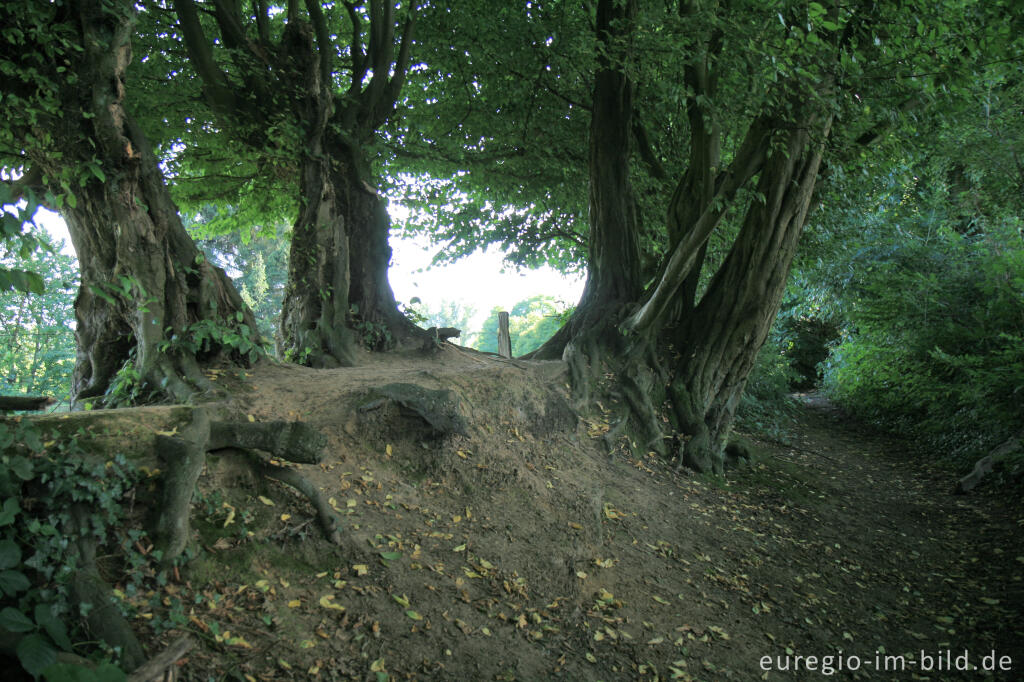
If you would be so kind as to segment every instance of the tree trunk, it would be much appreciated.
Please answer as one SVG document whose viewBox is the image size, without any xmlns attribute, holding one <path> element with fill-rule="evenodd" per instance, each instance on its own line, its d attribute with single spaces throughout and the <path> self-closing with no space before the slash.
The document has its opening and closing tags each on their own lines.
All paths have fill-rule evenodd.
<svg viewBox="0 0 1024 682">
<path fill-rule="evenodd" d="M 332 181 L 329 157 L 322 151 L 322 134 L 317 134 L 316 139 L 310 141 L 311 154 L 305 160 L 302 171 L 302 189 L 303 207 L 293 231 L 289 261 L 288 286 L 284 296 L 282 317 L 283 353 L 286 358 L 313 367 L 351 366 L 355 364 L 355 345 L 353 336 L 345 321 L 349 313 L 350 251 L 345 198 L 338 196 L 337 189 L 345 185 Z"/>
<path fill-rule="evenodd" d="M 557 359 L 562 357 L 570 343 L 569 353 L 583 351 L 586 356 L 597 350 L 594 344 L 603 336 L 617 336 L 615 326 L 621 318 L 623 306 L 636 300 L 642 291 L 640 278 L 641 268 L 635 200 L 629 175 L 632 149 L 633 84 L 623 70 L 623 61 L 626 57 L 618 31 L 628 35 L 621 24 L 631 21 L 636 10 L 636 2 L 617 3 L 612 0 L 602 0 L 598 5 L 596 31 L 601 48 L 598 71 L 595 78 L 589 147 L 589 265 L 587 281 L 580 301 L 567 323 L 547 342 L 530 356 L 537 359 Z"/>
<path fill-rule="evenodd" d="M 369 177 L 358 170 L 365 167 L 366 163 L 353 163 L 354 170 L 343 179 L 349 199 L 350 242 L 352 246 L 349 300 L 352 312 L 349 321 L 366 346 L 374 350 L 387 350 L 413 339 L 424 340 L 424 332 L 400 312 L 388 278 L 388 272 L 393 252 L 389 244 L 390 217 L 387 211 L 387 202 L 365 178 Z"/>
<path fill-rule="evenodd" d="M 746 380 L 774 320 L 785 288 L 787 276 L 811 201 L 830 121 L 811 120 L 807 126 L 787 131 L 784 144 L 769 156 L 756 189 L 765 199 L 764 203 L 754 200 L 748 208 L 739 235 L 695 310 L 670 331 L 673 345 L 679 352 L 669 389 L 677 429 L 684 435 L 683 463 L 698 470 L 721 472 L 724 466 L 724 448 Z M 816 131 L 814 140 L 808 131 Z"/>
<path fill-rule="evenodd" d="M 89 112 L 89 118 L 67 116 L 52 130 L 60 155 L 30 152 L 48 180 L 54 195 L 63 196 L 63 212 L 81 267 L 81 286 L 75 303 L 77 355 L 71 393 L 75 403 L 104 396 L 120 385 L 125 395 L 110 395 L 100 403 L 161 397 L 184 400 L 198 388 L 210 387 L 199 366 L 230 356 L 238 362 L 245 359 L 219 335 L 229 327 L 247 344 L 255 341 L 255 321 L 223 272 L 206 262 L 184 229 L 147 139 L 125 111 L 124 74 L 131 55 L 130 41 L 134 23 L 132 5 L 109 9 L 99 3 L 81 2 L 77 8 L 86 49 L 75 70 L 78 80 L 67 83 L 61 91 L 65 111 Z M 114 382 L 122 367 L 130 380 L 131 386 Z M 194 325 L 208 324 L 202 339 Z M 249 349 L 239 342 L 233 347 L 243 353 Z M 79 182 L 68 183 L 69 175 Z"/>
</svg>

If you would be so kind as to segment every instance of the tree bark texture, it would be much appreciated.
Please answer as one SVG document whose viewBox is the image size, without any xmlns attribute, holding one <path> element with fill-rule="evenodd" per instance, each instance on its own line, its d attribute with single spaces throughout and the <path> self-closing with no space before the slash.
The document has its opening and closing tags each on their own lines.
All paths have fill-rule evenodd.
<svg viewBox="0 0 1024 682">
<path fill-rule="evenodd" d="M 76 402 L 105 395 L 121 367 L 132 367 L 145 394 L 184 400 L 197 389 L 210 386 L 200 372 L 201 365 L 228 355 L 230 351 L 212 340 L 196 352 L 174 343 L 165 348 L 164 342 L 188 337 L 190 326 L 202 320 L 237 329 L 243 324 L 255 331 L 254 319 L 223 272 L 206 262 L 184 229 L 153 152 L 144 134 L 125 110 L 125 70 L 130 60 L 134 10 L 130 2 L 113 5 L 95 0 L 74 3 L 85 52 L 71 70 L 78 78 L 65 84 L 61 90 L 65 114 L 51 130 L 59 154 L 29 151 L 55 195 L 64 197 L 63 213 L 81 266 L 81 286 L 75 303 L 77 355 L 71 394 Z M 65 184 L 76 173 L 78 182 Z"/>
<path fill-rule="evenodd" d="M 831 121 L 812 118 L 807 126 L 784 131 L 784 140 L 769 157 L 762 171 L 756 190 L 765 197 L 764 203 L 754 200 L 748 207 L 740 233 L 696 308 L 668 332 L 678 353 L 669 390 L 678 429 L 689 437 L 683 448 L 683 462 L 696 470 L 721 472 L 724 465 L 724 448 L 745 383 L 774 320 L 786 285 L 786 280 L 810 204 L 821 161 L 824 143 Z"/>
</svg>

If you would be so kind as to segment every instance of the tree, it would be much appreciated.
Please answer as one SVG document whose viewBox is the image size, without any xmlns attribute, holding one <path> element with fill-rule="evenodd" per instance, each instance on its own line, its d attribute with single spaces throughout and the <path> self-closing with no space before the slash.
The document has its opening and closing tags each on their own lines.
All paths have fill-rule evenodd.
<svg viewBox="0 0 1024 682">
<path fill-rule="evenodd" d="M 71 393 L 76 402 L 162 395 L 184 400 L 197 389 L 212 386 L 200 371 L 203 364 L 227 357 L 242 363 L 254 346 L 254 321 L 223 272 L 211 266 L 200 254 L 185 231 L 165 185 L 156 155 L 128 109 L 125 71 L 130 60 L 135 13 L 132 3 L 79 0 L 61 4 L 7 3 L 0 12 L 5 44 L 0 68 L 7 78 L 3 108 L 4 135 L 10 145 L 5 152 L 4 164 L 24 169 L 14 188 L 15 196 L 31 193 L 59 210 L 67 222 L 81 268 L 81 283 L 75 305 L 77 354 Z"/>
<path fill-rule="evenodd" d="M 665 403 L 681 459 L 697 469 L 721 471 L 725 442 L 748 375 L 778 309 L 787 275 L 822 174 L 856 166 L 861 150 L 902 124 L 928 98 L 959 91 L 983 55 L 1004 56 L 1011 36 L 993 19 L 1005 6 L 967 2 L 941 6 L 786 2 L 770 9 L 752 4 L 683 1 L 672 7 L 637 1 L 598 0 L 581 21 L 592 26 L 590 45 L 568 42 L 550 10 L 530 11 L 520 32 L 553 48 L 539 78 L 524 87 L 548 92 L 517 120 L 520 128 L 579 98 L 580 82 L 589 83 L 587 288 L 571 319 L 534 357 L 568 359 L 579 402 L 586 403 L 608 373 L 615 374 L 621 427 L 628 425 L 637 447 L 669 451 L 660 411 Z M 456 140 L 467 159 L 467 198 L 505 175 L 486 167 L 483 148 L 525 150 L 499 134 L 494 140 L 467 135 Z M 523 180 L 524 194 L 511 200 L 528 212 L 542 205 L 529 180 Z M 490 52 L 469 39 L 455 47 L 476 65 Z M 514 71 L 499 62 L 480 76 L 497 83 Z M 443 89 L 459 80 L 438 78 L 431 99 L 444 100 Z M 545 157 L 534 155 L 521 163 L 545 165 Z M 508 164 L 520 163 L 507 151 Z M 555 147 L 565 139 L 554 133 Z"/>
<path fill-rule="evenodd" d="M 375 186 L 372 145 L 377 130 L 393 115 L 410 65 L 413 33 L 419 9 L 416 2 L 401 4 L 378 1 L 326 5 L 292 0 L 282 9 L 260 1 L 244 11 L 241 3 L 174 0 L 177 22 L 167 34 L 180 34 L 191 68 L 202 83 L 201 91 L 218 128 L 255 160 L 258 174 L 285 172 L 292 180 L 299 212 L 292 231 L 288 286 L 283 301 L 282 332 L 285 355 L 316 367 L 354 364 L 355 329 L 376 331 L 373 346 L 380 350 L 418 334 L 417 328 L 399 311 L 386 275 L 391 255 L 386 202 Z"/>
<path fill-rule="evenodd" d="M 77 268 L 74 259 L 60 252 L 45 234 L 34 235 L 45 247 L 42 253 L 29 262 L 15 254 L 0 258 L 0 266 L 14 270 L 30 267 L 38 271 L 44 282 L 44 291 L 40 293 L 11 290 L 0 292 L 0 394 L 20 393 L 64 397 L 69 393 L 75 357 L 74 322 L 74 293 L 77 288 Z"/>
</svg>

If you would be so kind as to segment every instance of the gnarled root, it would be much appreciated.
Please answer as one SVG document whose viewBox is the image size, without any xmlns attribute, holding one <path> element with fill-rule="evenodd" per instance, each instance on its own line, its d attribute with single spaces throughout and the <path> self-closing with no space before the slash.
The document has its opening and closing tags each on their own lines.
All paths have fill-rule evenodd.
<svg viewBox="0 0 1024 682">
<path fill-rule="evenodd" d="M 252 467 L 259 473 L 292 486 L 309 498 L 315 509 L 326 537 L 332 542 L 340 544 L 340 533 L 330 508 L 311 484 L 297 472 L 274 465 L 259 458 L 252 450 L 261 450 L 281 459 L 299 463 L 318 463 L 326 442 L 324 436 L 305 424 L 284 422 L 249 423 L 243 422 L 211 421 L 205 409 L 194 409 L 192 422 L 175 435 L 157 436 L 156 445 L 166 471 L 155 527 L 158 548 L 162 551 L 162 564 L 167 567 L 182 553 L 190 538 L 190 510 L 193 491 L 206 462 L 206 453 L 211 450 L 234 448 L 245 452 Z"/>
<path fill-rule="evenodd" d="M 275 465 L 266 461 L 253 452 L 247 452 L 249 464 L 260 474 L 290 486 L 298 491 L 308 498 L 316 512 L 319 524 L 326 538 L 334 544 L 341 544 L 342 540 L 338 521 L 331 508 L 312 484 L 296 470 Z"/>
</svg>

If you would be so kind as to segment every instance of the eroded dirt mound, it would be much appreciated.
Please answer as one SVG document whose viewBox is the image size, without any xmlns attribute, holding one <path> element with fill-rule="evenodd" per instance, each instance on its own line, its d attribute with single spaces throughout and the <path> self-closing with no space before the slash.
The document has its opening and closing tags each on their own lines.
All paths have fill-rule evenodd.
<svg viewBox="0 0 1024 682">
<path fill-rule="evenodd" d="M 858 679 L 962 679 L 962 673 L 924 671 L 921 653 L 968 652 L 973 666 L 992 651 L 1013 661 L 997 678 L 1019 679 L 1023 664 L 1021 511 L 980 496 L 954 498 L 947 479 L 905 462 L 899 443 L 872 436 L 833 413 L 807 411 L 791 447 L 762 443 L 763 458 L 725 480 L 681 474 L 654 456 L 632 459 L 604 450 L 602 418 L 578 419 L 569 408 L 562 364 L 511 362 L 451 348 L 431 357 L 386 358 L 356 369 L 312 370 L 290 366 L 267 366 L 232 384 L 232 409 L 257 421 L 299 418 L 325 433 L 329 443 L 324 462 L 300 467 L 341 516 L 344 545 L 331 545 L 318 532 L 307 500 L 272 482 L 257 480 L 226 458 L 211 457 L 194 512 L 200 550 L 163 597 L 205 642 L 180 668 L 184 678 L 305 679 L 600 680 L 623 679 L 818 679 L 826 665 Z M 170 610 L 148 620 L 168 622 Z M 876 671 L 889 663 L 905 670 Z"/>
</svg>

